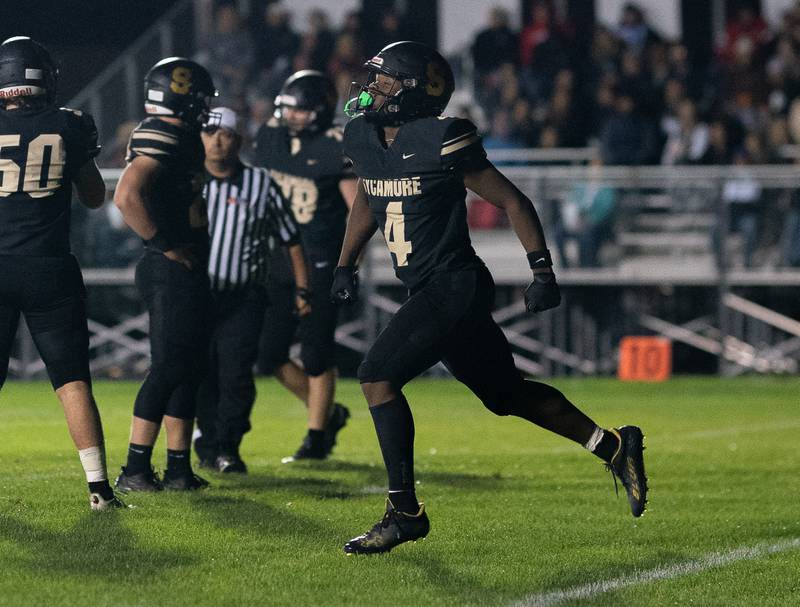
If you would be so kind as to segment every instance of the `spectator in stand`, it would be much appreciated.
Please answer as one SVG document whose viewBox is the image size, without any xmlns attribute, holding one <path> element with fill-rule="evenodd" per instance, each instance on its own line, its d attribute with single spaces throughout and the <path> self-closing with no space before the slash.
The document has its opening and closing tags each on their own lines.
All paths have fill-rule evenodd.
<svg viewBox="0 0 800 607">
<path fill-rule="evenodd" d="M 217 8 L 215 15 L 215 29 L 210 35 L 205 48 L 199 55 L 198 61 L 209 70 L 220 93 L 220 104 L 224 101 L 226 105 L 236 105 L 244 91 L 244 84 L 253 64 L 255 51 L 253 42 L 249 34 L 242 26 L 242 20 L 235 6 L 230 4 L 223 4 Z"/>
<path fill-rule="evenodd" d="M 354 81 L 356 74 L 362 70 L 364 59 L 356 38 L 351 33 L 342 33 L 336 40 L 333 53 L 328 62 L 327 66 L 327 70 L 335 82 L 339 79 L 341 75 L 345 75 L 349 89 L 350 82 Z M 347 91 L 340 92 L 340 97 L 346 96 Z"/>
<path fill-rule="evenodd" d="M 736 233 L 741 233 L 744 239 L 743 248 L 743 261 L 744 267 L 749 268 L 753 266 L 753 257 L 758 244 L 758 236 L 761 218 L 762 186 L 756 179 L 743 172 L 723 183 L 722 200 L 729 213 L 729 234 Z M 750 142 L 746 144 L 734 152 L 733 163 L 739 167 L 744 167 L 758 163 L 758 159 L 752 156 L 748 148 L 758 148 L 760 144 Z M 713 235 L 715 246 L 719 247 L 719 228 L 715 227 Z"/>
<path fill-rule="evenodd" d="M 617 95 L 615 101 L 615 113 L 606 123 L 602 130 L 600 137 L 602 160 L 605 165 L 641 165 L 650 163 L 653 159 L 656 151 L 655 137 L 651 123 L 639 113 L 635 98 L 630 92 L 623 89 Z"/>
<path fill-rule="evenodd" d="M 307 15 L 308 29 L 301 39 L 300 56 L 295 59 L 295 66 L 299 69 L 312 69 L 324 72 L 332 55 L 335 45 L 335 37 L 330 27 L 327 13 L 320 9 L 311 9 Z M 299 67 L 297 61 L 303 62 Z"/>
<path fill-rule="evenodd" d="M 700 164 L 709 165 L 726 165 L 731 164 L 733 157 L 733 150 L 737 148 L 741 145 L 744 135 L 742 126 L 734 119 L 723 115 L 715 118 L 711 123 L 709 127 L 709 145 L 704 155 L 700 160 Z"/>
<path fill-rule="evenodd" d="M 617 194 L 615 189 L 603 183 L 600 178 L 601 159 L 597 158 L 592 161 L 588 180 L 577 184 L 572 188 L 561 205 L 556 207 L 556 214 L 554 224 L 554 236 L 562 267 L 568 267 L 576 263 L 567 255 L 567 240 L 573 239 L 577 242 L 578 252 L 577 265 L 582 268 L 598 267 L 599 263 L 599 253 L 602 245 L 613 238 L 613 225 L 617 199 Z"/>
<path fill-rule="evenodd" d="M 752 0 L 741 0 L 735 12 L 733 19 L 728 22 L 724 35 L 718 45 L 718 53 L 722 63 L 732 63 L 743 47 L 751 48 L 753 53 L 760 53 L 770 41 L 771 34 L 765 21 L 757 14 Z"/>
<path fill-rule="evenodd" d="M 288 69 L 292 59 L 300 47 L 300 37 L 291 27 L 291 13 L 279 2 L 268 4 L 264 11 L 264 19 L 255 30 L 256 69 L 270 71 L 274 69 L 281 71 Z"/>
<path fill-rule="evenodd" d="M 547 98 L 555 75 L 561 68 L 568 66 L 568 51 L 564 41 L 563 33 L 556 22 L 550 3 L 543 0 L 533 2 L 531 21 L 522 31 L 519 37 L 521 76 L 525 92 L 534 103 Z"/>
<path fill-rule="evenodd" d="M 493 114 L 491 124 L 491 129 L 483 138 L 483 145 L 486 150 L 501 149 L 519 149 L 525 147 L 525 142 L 513 133 L 513 126 L 511 116 L 509 111 L 505 109 L 500 109 Z M 507 165 L 507 163 L 495 162 L 500 166 Z"/>
<path fill-rule="evenodd" d="M 501 7 L 493 7 L 489 13 L 489 25 L 478 33 L 472 45 L 471 50 L 478 86 L 487 75 L 504 64 L 513 64 L 517 63 L 518 43 L 517 35 L 509 28 L 509 17 L 507 11 Z"/>
<path fill-rule="evenodd" d="M 784 266 L 791 267 L 800 267 L 800 190 L 795 190 L 792 194 L 789 211 L 786 218 L 781 238 L 781 261 Z"/>
<path fill-rule="evenodd" d="M 633 3 L 628 3 L 623 8 L 617 31 L 618 36 L 629 50 L 636 54 L 642 53 L 649 45 L 659 41 L 660 37 L 654 32 L 646 22 L 645 15 L 642 9 Z"/>
<path fill-rule="evenodd" d="M 689 99 L 685 99 L 679 104 L 678 115 L 678 129 L 669 135 L 662 154 L 661 164 L 666 165 L 696 164 L 704 157 L 709 145 L 709 126 L 697 120 L 697 109 L 695 103 Z"/>
</svg>

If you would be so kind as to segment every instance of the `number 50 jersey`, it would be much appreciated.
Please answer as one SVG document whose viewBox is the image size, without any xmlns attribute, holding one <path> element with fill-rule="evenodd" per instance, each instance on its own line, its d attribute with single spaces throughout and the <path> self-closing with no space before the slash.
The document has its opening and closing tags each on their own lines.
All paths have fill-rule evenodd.
<svg viewBox="0 0 800 607">
<path fill-rule="evenodd" d="M 99 153 L 96 128 L 90 115 L 76 111 L 48 106 L 44 108 L 8 110 L 0 109 L 0 170 L 2 174 L 0 185 L 0 255 L 57 257 L 69 254 L 70 211 L 72 195 L 72 182 L 78 170 Z"/>
<path fill-rule="evenodd" d="M 358 115 L 347 124 L 344 137 L 345 153 L 352 161 L 355 173 L 361 178 L 370 207 L 389 248 L 397 277 L 411 290 L 419 288 L 434 274 L 441 271 L 465 269 L 484 265 L 471 246 L 466 216 L 464 173 L 486 168 L 489 164 L 475 126 L 468 120 L 445 117 L 422 118 L 405 123 L 399 129 L 391 146 L 385 149 L 378 127 Z"/>
</svg>

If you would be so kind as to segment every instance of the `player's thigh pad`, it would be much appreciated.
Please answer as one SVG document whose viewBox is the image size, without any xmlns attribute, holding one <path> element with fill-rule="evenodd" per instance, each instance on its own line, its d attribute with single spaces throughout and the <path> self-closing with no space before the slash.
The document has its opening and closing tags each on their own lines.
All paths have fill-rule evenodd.
<svg viewBox="0 0 800 607">
<path fill-rule="evenodd" d="M 444 355 L 445 339 L 465 316 L 475 296 L 475 271 L 445 272 L 435 276 L 420 290 L 416 292 L 402 305 L 379 335 L 358 369 L 358 376 L 361 383 L 388 381 L 397 389 L 439 361 Z"/>
<path fill-rule="evenodd" d="M 73 256 L 54 258 L 48 261 L 41 259 L 29 265 L 26 280 L 30 286 L 22 305 L 22 310 L 38 351 L 46 367 L 51 383 L 55 389 L 74 381 L 90 381 L 89 360 L 89 337 L 86 314 L 85 288 L 78 264 Z"/>
<path fill-rule="evenodd" d="M 267 288 L 269 303 L 265 311 L 263 325 L 259 340 L 257 366 L 260 373 L 265 374 L 271 374 L 282 365 L 289 361 L 289 352 L 297 327 L 297 318 L 295 312 L 294 286 L 280 283 L 272 283 Z"/>
<path fill-rule="evenodd" d="M 332 282 L 332 264 L 321 269 L 317 268 L 312 269 L 311 286 L 312 290 L 311 313 L 300 320 L 301 359 L 306 373 L 311 376 L 316 376 L 320 375 L 335 365 L 335 334 L 338 308 L 336 304 L 332 302 L 329 295 Z"/>
<path fill-rule="evenodd" d="M 491 316 L 491 311 L 493 296 L 493 284 L 482 276 L 479 285 L 479 292 L 469 313 L 448 337 L 443 361 L 455 378 L 469 387 L 489 410 L 498 415 L 513 415 L 513 395 L 524 381 L 522 376 L 515 366 L 510 346 L 502 331 Z"/>
</svg>

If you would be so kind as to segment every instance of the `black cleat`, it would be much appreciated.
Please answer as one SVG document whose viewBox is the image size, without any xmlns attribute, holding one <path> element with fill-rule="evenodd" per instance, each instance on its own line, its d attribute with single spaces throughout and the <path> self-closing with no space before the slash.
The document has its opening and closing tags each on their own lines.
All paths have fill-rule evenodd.
<svg viewBox="0 0 800 607">
<path fill-rule="evenodd" d="M 618 437 L 620 445 L 610 462 L 606 466 L 613 476 L 616 490 L 616 478 L 620 480 L 627 493 L 632 515 L 639 518 L 644 512 L 646 507 L 648 490 L 643 458 L 644 443 L 644 437 L 640 428 L 635 426 L 623 426 L 617 429 L 608 430 Z"/>
<path fill-rule="evenodd" d="M 189 491 L 202 489 L 208 487 L 209 483 L 204 479 L 198 476 L 191 470 L 182 473 L 172 474 L 168 471 L 165 472 L 163 482 L 162 482 L 164 489 L 176 491 Z"/>
<path fill-rule="evenodd" d="M 323 460 L 327 458 L 327 453 L 323 445 L 317 446 L 312 445 L 311 437 L 307 435 L 294 455 L 282 458 L 281 462 L 285 464 L 301 460 Z"/>
<path fill-rule="evenodd" d="M 374 554 L 387 552 L 399 544 L 424 538 L 429 533 L 430 523 L 424 508 L 424 504 L 420 504 L 419 512 L 415 515 L 396 511 L 390 501 L 387 498 L 387 509 L 382 519 L 364 534 L 350 540 L 343 546 L 346 554 Z"/>
<path fill-rule="evenodd" d="M 246 465 L 241 458 L 235 455 L 221 455 L 216 458 L 213 468 L 222 473 L 236 473 L 245 474 L 247 473 L 247 469 Z"/>
<path fill-rule="evenodd" d="M 106 499 L 98 493 L 91 493 L 89 498 L 91 511 L 101 511 L 119 509 L 123 509 L 127 507 L 117 495 L 113 495 L 110 499 Z"/>
<path fill-rule="evenodd" d="M 134 491 L 139 492 L 154 492 L 162 490 L 163 487 L 154 469 L 149 471 L 135 474 L 128 474 L 125 467 L 123 466 L 120 474 L 115 481 L 115 488 L 122 493 L 126 493 Z"/>
<path fill-rule="evenodd" d="M 204 469 L 217 470 L 216 462 L 216 458 L 208 459 L 206 458 L 198 457 L 197 463 L 199 468 Z"/>
<path fill-rule="evenodd" d="M 350 416 L 350 412 L 348 408 L 335 402 L 332 413 L 325 428 L 324 445 L 326 454 L 330 454 L 336 444 L 337 434 L 345 427 Z"/>
</svg>

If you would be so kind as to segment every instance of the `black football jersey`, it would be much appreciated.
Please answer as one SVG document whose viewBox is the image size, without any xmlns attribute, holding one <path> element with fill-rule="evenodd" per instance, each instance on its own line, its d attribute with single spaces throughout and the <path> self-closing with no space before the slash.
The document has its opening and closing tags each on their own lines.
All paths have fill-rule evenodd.
<svg viewBox="0 0 800 607">
<path fill-rule="evenodd" d="M 207 254 L 209 246 L 207 209 L 203 195 L 205 154 L 199 131 L 167 122 L 156 117 L 147 117 L 133 131 L 129 142 L 126 160 L 130 162 L 138 156 L 148 156 L 163 164 L 164 170 L 160 171 L 146 204 L 149 217 L 172 245 L 194 245 L 200 255 Z"/>
<path fill-rule="evenodd" d="M 272 177 L 281 186 L 284 196 L 290 204 L 300 229 L 303 244 L 310 257 L 328 257 L 333 250 L 338 255 L 344 233 L 347 213 L 347 207 L 339 189 L 340 181 L 353 177 L 349 161 L 344 157 L 342 143 L 342 128 L 334 127 L 322 133 L 291 136 L 288 129 L 274 119 L 260 128 L 254 143 L 253 158 L 254 164 L 268 168 Z"/>
<path fill-rule="evenodd" d="M 2 174 L 0 185 L 0 255 L 29 256 L 62 256 L 71 252 L 69 239 L 72 191 L 72 182 L 78 170 L 98 153 L 96 128 L 89 114 L 63 108 L 48 107 L 35 110 L 0 110 L 0 170 Z"/>
<path fill-rule="evenodd" d="M 384 147 L 378 128 L 359 115 L 347 124 L 344 137 L 345 153 L 352 160 L 355 173 L 362 179 L 370 207 L 389 248 L 397 277 L 411 290 L 423 285 L 435 272 L 482 266 L 471 244 L 468 228 L 463 174 L 488 167 L 488 160 L 475 126 L 468 120 L 445 117 L 431 117 L 414 120 L 401 126 L 392 145 L 388 149 Z"/>
</svg>

